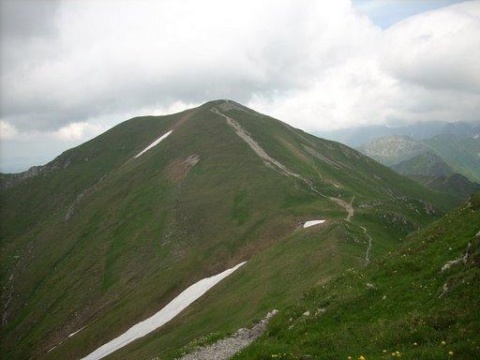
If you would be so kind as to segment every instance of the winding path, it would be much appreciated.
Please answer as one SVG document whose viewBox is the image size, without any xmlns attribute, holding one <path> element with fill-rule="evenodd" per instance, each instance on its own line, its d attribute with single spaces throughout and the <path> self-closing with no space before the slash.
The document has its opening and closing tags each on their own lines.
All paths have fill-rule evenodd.
<svg viewBox="0 0 480 360">
<path fill-rule="evenodd" d="M 267 154 L 265 150 L 244 130 L 238 122 L 221 112 L 214 106 L 211 110 L 212 112 L 225 118 L 228 124 L 235 129 L 236 134 L 249 145 L 249 146 L 262 160 L 267 167 L 279 170 L 282 174 L 302 180 L 314 193 L 330 200 L 346 210 L 347 214 L 345 218 L 346 221 L 351 222 L 351 220 L 355 214 L 353 204 L 355 197 L 354 195 L 349 203 L 344 200 L 337 197 L 328 196 L 322 193 L 315 188 L 312 182 L 298 174 L 294 173 L 281 163 Z M 365 255 L 365 265 L 368 265 L 370 261 L 370 253 L 372 248 L 373 240 L 364 226 L 360 226 L 362 229 L 367 239 L 368 243 Z M 321 178 L 321 175 L 315 167 L 315 170 Z"/>
<path fill-rule="evenodd" d="M 364 226 L 360 226 L 360 228 L 362 228 L 366 237 L 367 237 L 368 243 L 365 255 L 365 266 L 369 264 L 370 260 L 370 254 L 372 246 L 373 240 L 371 236 L 369 235 L 367 230 Z"/>
<path fill-rule="evenodd" d="M 347 215 L 345 219 L 346 221 L 350 222 L 352 217 L 354 216 L 355 212 L 352 204 L 355 198 L 355 196 L 353 196 L 351 202 L 349 203 L 339 198 L 333 197 L 327 197 L 345 209 L 347 213 Z"/>
</svg>

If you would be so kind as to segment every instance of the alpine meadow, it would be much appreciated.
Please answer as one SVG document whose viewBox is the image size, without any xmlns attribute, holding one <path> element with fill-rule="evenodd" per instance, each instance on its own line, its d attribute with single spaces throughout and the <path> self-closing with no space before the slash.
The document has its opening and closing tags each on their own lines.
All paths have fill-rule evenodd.
<svg viewBox="0 0 480 360">
<path fill-rule="evenodd" d="M 431 190 L 340 143 L 321 139 L 230 100 L 216 100 L 172 115 L 135 117 L 64 153 L 47 164 L 19 174 L 2 174 L 0 190 L 2 315 L 1 346 L 4 359 L 176 359 L 238 335 L 238 331 L 263 324 L 253 343 L 237 353 L 233 359 L 345 359 L 349 358 L 388 359 L 401 355 L 407 359 L 478 358 L 480 341 L 479 300 L 479 274 L 480 208 L 477 194 L 466 203 L 447 193 Z M 161 324 L 97 356 L 95 351 L 130 330 L 128 329 L 179 302 L 185 305 Z"/>
</svg>

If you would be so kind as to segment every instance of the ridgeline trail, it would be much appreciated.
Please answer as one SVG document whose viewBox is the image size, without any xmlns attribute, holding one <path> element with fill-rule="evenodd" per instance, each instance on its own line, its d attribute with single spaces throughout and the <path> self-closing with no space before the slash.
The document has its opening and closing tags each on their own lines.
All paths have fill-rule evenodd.
<svg viewBox="0 0 480 360">
<path fill-rule="evenodd" d="M 225 118 L 225 119 L 230 126 L 235 129 L 236 134 L 249 145 L 249 146 L 262 160 L 266 166 L 275 170 L 279 170 L 281 174 L 301 180 L 316 194 L 332 201 L 341 207 L 345 209 L 346 213 L 345 221 L 350 222 L 355 214 L 353 203 L 355 199 L 354 195 L 349 203 L 341 198 L 326 195 L 317 190 L 312 183 L 312 182 L 287 168 L 286 166 L 267 154 L 265 150 L 246 132 L 236 120 L 224 114 L 217 108 L 213 107 L 211 110 L 212 112 Z M 366 227 L 360 226 L 366 236 L 367 242 L 367 248 L 365 254 L 365 265 L 368 265 L 370 261 L 370 257 L 373 241 L 372 237 L 370 236 Z M 315 171 L 319 172 L 315 167 Z"/>
</svg>

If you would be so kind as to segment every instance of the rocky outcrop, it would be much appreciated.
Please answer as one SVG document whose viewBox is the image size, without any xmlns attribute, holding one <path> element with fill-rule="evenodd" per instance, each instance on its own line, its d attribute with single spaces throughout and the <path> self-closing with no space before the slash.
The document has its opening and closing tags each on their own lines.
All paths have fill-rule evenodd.
<svg viewBox="0 0 480 360">
<path fill-rule="evenodd" d="M 270 319 L 279 311 L 275 310 L 268 313 L 266 317 L 250 329 L 240 328 L 233 336 L 222 339 L 210 345 L 201 347 L 195 351 L 178 359 L 179 360 L 226 360 L 230 358 L 238 352 L 250 344 L 261 335 L 263 334 Z"/>
<path fill-rule="evenodd" d="M 412 158 L 429 150 L 420 142 L 408 136 L 393 135 L 386 137 L 377 139 L 366 145 L 364 145 L 358 148 L 359 151 L 385 165 L 390 166 Z"/>
<path fill-rule="evenodd" d="M 31 178 L 39 176 L 44 175 L 53 171 L 57 170 L 64 169 L 71 165 L 73 159 L 70 151 L 66 151 L 52 161 L 44 165 L 38 166 L 34 166 L 23 172 L 10 174 L 0 174 L 0 190 L 4 190 L 11 187 L 21 183 Z"/>
</svg>

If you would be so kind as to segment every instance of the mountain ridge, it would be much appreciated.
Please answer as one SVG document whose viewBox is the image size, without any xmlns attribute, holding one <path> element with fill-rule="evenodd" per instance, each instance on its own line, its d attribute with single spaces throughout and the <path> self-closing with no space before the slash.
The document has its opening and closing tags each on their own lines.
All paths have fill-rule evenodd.
<svg viewBox="0 0 480 360">
<path fill-rule="evenodd" d="M 428 139 L 416 140 L 406 135 L 393 135 L 376 139 L 369 143 L 358 148 L 362 152 L 398 172 L 434 190 L 446 192 L 463 201 L 478 190 L 480 178 L 478 171 L 480 167 L 480 142 L 477 134 L 463 137 L 453 134 L 440 134 Z"/>
<path fill-rule="evenodd" d="M 341 142 L 355 148 L 365 145 L 376 139 L 394 135 L 407 136 L 417 140 L 424 140 L 442 134 L 452 134 L 461 137 L 479 138 L 480 134 L 480 127 L 477 122 L 467 122 L 463 121 L 455 122 L 429 121 L 427 122 L 421 122 L 400 126 L 378 125 L 369 125 L 331 131 L 320 131 L 314 132 L 317 136 Z"/>
<path fill-rule="evenodd" d="M 2 349 L 11 358 L 59 359 L 84 356 L 136 322 L 154 313 L 190 284 L 244 261 L 250 262 L 208 294 L 208 302 L 201 299 L 171 323 L 110 357 L 149 356 L 149 351 L 160 349 L 165 356 L 171 356 L 191 340 L 210 331 L 231 331 L 270 311 L 272 304 L 286 304 L 311 284 L 330 280 L 344 266 L 364 266 L 367 260 L 395 247 L 411 231 L 419 228 L 453 206 L 455 200 L 449 196 L 427 190 L 346 146 L 318 138 L 230 101 L 219 100 L 174 115 L 134 118 L 67 152 L 72 159 L 66 168 L 56 168 L 1 191 L 1 222 L 2 285 L 8 290 L 1 294 L 4 320 L 2 328 Z M 327 220 L 322 224 L 303 230 L 301 224 L 314 219 Z M 140 156 L 136 156 L 169 131 L 173 132 Z M 67 336 L 82 328 L 72 339 Z M 12 339 L 20 339 L 14 347 Z"/>
</svg>

